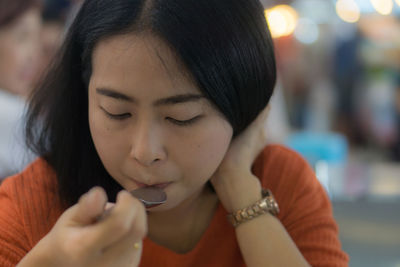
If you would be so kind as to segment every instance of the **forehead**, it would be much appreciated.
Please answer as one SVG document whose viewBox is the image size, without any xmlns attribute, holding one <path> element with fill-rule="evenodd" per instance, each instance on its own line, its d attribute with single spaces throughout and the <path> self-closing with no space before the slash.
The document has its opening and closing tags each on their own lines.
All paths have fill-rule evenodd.
<svg viewBox="0 0 400 267">
<path fill-rule="evenodd" d="M 150 36 L 128 34 L 126 35 L 119 35 L 100 41 L 94 50 L 92 60 L 92 74 L 91 81 L 99 85 L 113 88 L 124 89 L 133 88 L 131 86 L 149 89 L 162 87 L 173 89 L 175 93 L 199 92 L 195 86 L 193 80 L 189 74 L 185 69 L 178 58 L 164 42 L 157 38 Z"/>
</svg>

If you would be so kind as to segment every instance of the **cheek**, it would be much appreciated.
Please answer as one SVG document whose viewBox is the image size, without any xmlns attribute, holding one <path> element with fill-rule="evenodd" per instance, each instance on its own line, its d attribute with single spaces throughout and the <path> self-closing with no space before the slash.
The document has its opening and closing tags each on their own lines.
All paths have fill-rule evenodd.
<svg viewBox="0 0 400 267">
<path fill-rule="evenodd" d="M 232 131 L 227 127 L 223 127 L 221 124 L 216 127 L 211 127 L 209 131 L 204 130 L 204 133 L 199 133 L 190 140 L 191 144 L 187 146 L 185 150 L 182 154 L 186 156 L 183 157 L 186 167 L 185 172 L 186 177 L 193 177 L 192 180 L 195 179 L 205 182 L 209 179 L 216 170 L 222 161 L 228 149 L 232 135 Z"/>
<path fill-rule="evenodd" d="M 14 77 L 16 77 L 20 70 L 19 69 L 19 59 L 18 52 L 16 48 L 11 46 L 8 44 L 1 44 L 0 47 L 0 59 L 1 57 L 0 66 L 0 72 L 2 77 L 6 78 L 11 79 Z"/>
<path fill-rule="evenodd" d="M 26 48 L 24 44 L 16 41 L 9 40 L 9 42 L 7 42 L 7 47 L 5 51 L 7 51 L 7 59 L 11 64 L 14 68 L 19 68 L 23 68 L 24 66 L 26 55 Z"/>
<path fill-rule="evenodd" d="M 103 155 L 104 155 L 108 154 L 106 153 L 108 149 L 106 140 L 109 139 L 108 136 L 107 131 L 102 127 L 100 117 L 97 113 L 92 110 L 90 110 L 89 115 L 89 122 L 90 130 L 93 142 L 97 151 L 97 152 L 102 160 L 103 162 Z"/>
<path fill-rule="evenodd" d="M 112 173 L 112 169 L 116 162 L 118 162 L 122 156 L 123 148 L 127 146 L 120 143 L 123 139 L 115 135 L 111 129 L 106 125 L 104 117 L 99 111 L 94 111 L 91 106 L 89 109 L 89 121 L 91 136 L 97 152 L 103 164 L 110 174 Z"/>
</svg>

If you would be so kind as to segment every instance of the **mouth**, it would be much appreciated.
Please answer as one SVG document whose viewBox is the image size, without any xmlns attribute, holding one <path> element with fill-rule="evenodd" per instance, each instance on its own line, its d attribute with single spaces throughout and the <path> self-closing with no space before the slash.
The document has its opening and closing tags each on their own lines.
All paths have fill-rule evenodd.
<svg viewBox="0 0 400 267">
<path fill-rule="evenodd" d="M 160 205 L 165 203 L 167 199 L 167 196 L 164 190 L 158 188 L 152 187 L 141 187 L 143 188 L 138 188 L 132 191 L 131 192 L 132 196 L 136 197 L 137 198 L 145 205 L 146 209 L 149 209 Z"/>
<path fill-rule="evenodd" d="M 163 183 L 153 184 L 146 184 L 139 182 L 135 180 L 134 181 L 136 184 L 138 188 L 149 187 L 153 187 L 157 188 L 164 189 L 169 186 L 172 182 Z"/>
</svg>

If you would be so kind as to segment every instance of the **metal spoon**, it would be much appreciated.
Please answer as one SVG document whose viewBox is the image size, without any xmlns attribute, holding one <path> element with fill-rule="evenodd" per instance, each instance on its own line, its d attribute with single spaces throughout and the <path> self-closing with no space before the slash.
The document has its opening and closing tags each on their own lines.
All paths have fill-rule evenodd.
<svg viewBox="0 0 400 267">
<path fill-rule="evenodd" d="M 150 187 L 152 186 L 148 187 L 142 187 L 131 191 L 132 196 L 136 197 L 137 198 L 144 204 L 146 208 L 150 208 L 155 207 L 162 204 L 166 202 L 167 196 L 165 192 L 161 188 L 155 187 Z"/>
<path fill-rule="evenodd" d="M 161 188 L 155 187 L 150 187 L 152 186 L 148 187 L 144 187 L 138 188 L 130 192 L 134 197 L 139 199 L 144 205 L 146 209 L 155 207 L 160 205 L 166 202 L 167 198 L 167 196 L 165 192 Z M 114 207 L 112 207 L 102 212 L 104 213 L 99 216 L 98 215 L 97 221 L 98 221 L 102 220 L 108 216 L 113 208 Z"/>
</svg>

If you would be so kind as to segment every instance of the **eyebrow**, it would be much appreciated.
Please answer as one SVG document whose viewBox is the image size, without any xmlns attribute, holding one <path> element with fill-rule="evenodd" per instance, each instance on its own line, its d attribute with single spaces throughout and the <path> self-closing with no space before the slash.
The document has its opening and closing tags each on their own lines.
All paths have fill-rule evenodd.
<svg viewBox="0 0 400 267">
<path fill-rule="evenodd" d="M 204 98 L 205 97 L 199 94 L 179 94 L 181 95 L 176 95 L 156 100 L 153 105 L 156 106 L 162 106 L 171 105 L 189 102 L 196 102 Z M 133 103 L 137 104 L 139 102 L 134 97 L 128 96 L 112 89 L 106 88 L 97 88 L 96 91 L 98 94 L 116 99 L 117 100 Z"/>
</svg>

